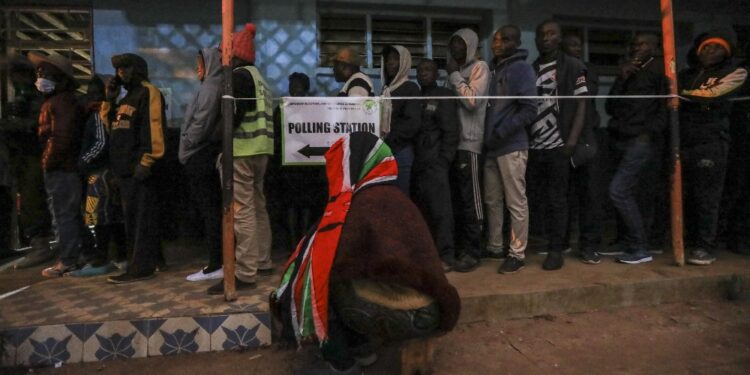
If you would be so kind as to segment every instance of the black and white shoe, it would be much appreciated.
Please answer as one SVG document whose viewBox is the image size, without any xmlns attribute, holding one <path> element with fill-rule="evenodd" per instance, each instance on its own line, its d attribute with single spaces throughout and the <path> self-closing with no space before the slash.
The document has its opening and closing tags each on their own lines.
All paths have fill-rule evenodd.
<svg viewBox="0 0 750 375">
<path fill-rule="evenodd" d="M 599 256 L 595 250 L 591 249 L 583 249 L 585 250 L 581 250 L 579 256 L 581 261 L 586 264 L 599 264 L 601 261 Z"/>
<path fill-rule="evenodd" d="M 511 256 L 508 256 L 505 261 L 498 270 L 498 273 L 505 274 L 509 274 L 517 272 L 524 268 L 525 264 L 524 261 Z"/>
<path fill-rule="evenodd" d="M 687 263 L 695 265 L 709 265 L 716 261 L 716 257 L 710 252 L 702 248 L 697 248 L 691 252 L 686 261 Z"/>
</svg>

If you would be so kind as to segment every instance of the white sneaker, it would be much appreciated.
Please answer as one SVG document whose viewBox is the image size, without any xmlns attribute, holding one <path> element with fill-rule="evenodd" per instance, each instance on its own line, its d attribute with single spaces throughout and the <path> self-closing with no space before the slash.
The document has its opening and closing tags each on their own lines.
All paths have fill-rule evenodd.
<svg viewBox="0 0 750 375">
<path fill-rule="evenodd" d="M 209 273 L 204 273 L 206 268 L 194 273 L 187 276 L 186 279 L 189 281 L 203 281 L 208 280 L 223 279 L 224 275 L 223 271 L 223 267 Z"/>
</svg>

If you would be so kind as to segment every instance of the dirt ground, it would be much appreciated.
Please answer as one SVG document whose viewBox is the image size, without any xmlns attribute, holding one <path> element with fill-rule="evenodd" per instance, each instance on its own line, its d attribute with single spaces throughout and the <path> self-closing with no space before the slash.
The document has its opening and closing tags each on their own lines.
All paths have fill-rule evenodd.
<svg viewBox="0 0 750 375">
<path fill-rule="evenodd" d="M 612 310 L 504 321 L 485 321 L 462 325 L 438 340 L 435 365 L 436 374 L 651 374 L 750 374 L 750 299 L 738 302 L 721 302 L 690 304 L 673 304 L 648 307 L 635 307 Z M 156 357 L 123 361 L 66 365 L 58 369 L 15 369 L 10 374 L 138 374 L 181 375 L 186 373 L 201 374 L 253 374 L 276 375 L 287 374 L 316 360 L 314 348 L 298 351 L 273 347 L 239 353 L 221 352 L 172 357 Z M 398 353 L 395 347 L 381 349 L 379 362 L 365 370 L 365 374 L 398 374 Z"/>
</svg>

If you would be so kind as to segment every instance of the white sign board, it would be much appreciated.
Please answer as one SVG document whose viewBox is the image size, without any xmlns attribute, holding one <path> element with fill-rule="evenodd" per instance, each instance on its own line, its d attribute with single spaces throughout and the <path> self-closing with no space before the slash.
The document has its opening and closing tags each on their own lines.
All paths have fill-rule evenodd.
<svg viewBox="0 0 750 375">
<path fill-rule="evenodd" d="M 380 136 L 380 100 L 374 97 L 283 97 L 281 105 L 282 119 L 281 129 L 282 137 L 282 165 L 319 165 L 325 163 L 323 155 L 330 146 L 343 136 L 350 133 L 360 131 L 366 131 Z"/>
</svg>

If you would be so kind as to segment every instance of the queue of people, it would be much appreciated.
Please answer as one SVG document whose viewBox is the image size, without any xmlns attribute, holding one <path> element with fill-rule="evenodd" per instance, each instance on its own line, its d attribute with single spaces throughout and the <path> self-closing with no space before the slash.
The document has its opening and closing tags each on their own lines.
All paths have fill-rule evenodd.
<svg viewBox="0 0 750 375">
<path fill-rule="evenodd" d="M 487 62 L 478 57 L 479 36 L 469 28 L 458 30 L 449 38 L 445 85 L 439 85 L 439 67 L 435 60 L 423 59 L 413 64 L 410 51 L 402 45 L 386 45 L 381 52 L 381 90 L 361 69 L 360 55 L 352 48 L 341 48 L 332 59 L 334 80 L 342 84 L 338 96 L 382 96 L 381 138 L 389 148 L 399 169 L 394 184 L 418 206 L 427 223 L 444 271 L 471 272 L 484 261 L 505 260 L 497 271 L 508 275 L 524 268 L 530 233 L 542 235 L 545 240 L 543 270 L 560 270 L 571 247 L 571 233 L 577 232 L 579 260 L 594 266 L 604 255 L 614 255 L 619 263 L 634 264 L 648 262 L 664 242 L 668 174 L 666 80 L 658 53 L 658 36 L 647 33 L 636 34 L 611 90 L 605 106 L 610 121 L 604 125 L 593 101 L 582 96 L 598 94 L 596 67 L 581 61 L 581 39 L 574 35 L 563 36 L 560 23 L 547 19 L 536 28 L 537 60 L 527 61 L 530 52 L 522 47 L 519 27 L 505 24 L 492 35 L 492 60 Z M 48 277 L 101 275 L 119 268 L 124 272 L 107 280 L 118 285 L 152 278 L 162 263 L 157 204 L 162 165 L 165 149 L 165 99 L 148 78 L 148 65 L 140 55 L 127 53 L 111 57 L 116 76 L 93 79 L 84 102 L 73 96 L 77 86 L 70 61 L 60 57 L 31 53 L 37 89 L 42 95 L 37 133 L 43 149 L 40 158 L 43 182 L 58 239 L 58 262 L 41 273 Z M 181 128 L 178 155 L 188 181 L 191 199 L 203 228 L 206 266 L 187 277 L 189 281 L 218 280 L 207 292 L 221 295 L 224 277 L 235 277 L 238 290 L 254 288 L 258 277 L 272 274 L 271 243 L 280 240 L 292 249 L 325 207 L 325 175 L 322 167 L 284 167 L 273 155 L 279 152 L 280 113 L 271 96 L 272 90 L 255 64 L 255 25 L 249 24 L 233 35 L 233 85 L 234 103 L 234 194 L 236 275 L 225 275 L 222 268 L 221 237 L 221 95 L 223 84 L 219 48 L 202 48 L 195 63 L 201 86 L 188 108 Z M 680 107 L 680 128 L 685 176 L 688 264 L 705 265 L 715 262 L 719 227 L 724 222 L 733 236 L 727 246 L 738 253 L 749 254 L 747 197 L 736 193 L 748 185 L 738 145 L 747 144 L 748 104 L 728 99 L 747 88 L 747 62 L 734 64 L 735 36 L 724 32 L 708 32 L 696 39 L 689 68 L 679 74 L 681 95 L 689 99 Z M 602 243 L 607 192 L 617 215 L 617 238 L 614 244 Z M 299 184 L 310 184 L 315 200 L 285 202 L 283 191 Z M 300 72 L 289 76 L 290 96 L 309 96 L 310 78 Z M 95 246 L 85 252 L 88 233 L 83 223 L 94 228 Z M 615 165 L 606 165 L 606 152 L 613 151 Z M 107 250 L 113 239 L 117 250 L 113 258 Z M 416 69 L 416 83 L 408 78 L 413 65 Z M 281 239 L 277 230 L 286 231 L 288 238 Z"/>
</svg>

